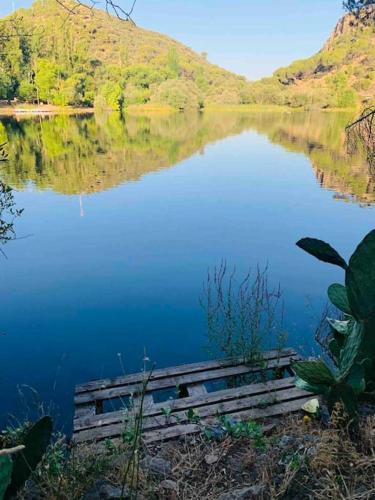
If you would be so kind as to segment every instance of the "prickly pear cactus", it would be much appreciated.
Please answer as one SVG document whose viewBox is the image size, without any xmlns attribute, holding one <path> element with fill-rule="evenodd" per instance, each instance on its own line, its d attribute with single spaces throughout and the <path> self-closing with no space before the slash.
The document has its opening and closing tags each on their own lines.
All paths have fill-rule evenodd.
<svg viewBox="0 0 375 500">
<path fill-rule="evenodd" d="M 11 481 L 6 491 L 5 496 L 6 499 L 14 497 L 30 476 L 41 460 L 50 442 L 52 431 L 52 420 L 50 416 L 46 416 L 34 423 L 25 436 L 23 443 L 25 449 L 17 455 L 13 463 Z"/>
<path fill-rule="evenodd" d="M 328 289 L 328 296 L 333 305 L 344 314 L 344 320 L 336 320 L 328 319 L 332 333 L 328 345 L 337 368 L 333 371 L 321 360 L 295 363 L 293 367 L 297 376 L 297 385 L 313 392 L 324 394 L 327 398 L 328 403 L 332 408 L 337 401 L 342 401 L 350 417 L 357 413 L 357 397 L 361 392 L 374 390 L 375 386 L 375 229 L 361 241 L 347 264 L 337 251 L 324 241 L 311 238 L 304 238 L 297 242 L 298 246 L 318 259 L 341 267 L 345 272 L 345 286 L 337 283 L 331 285 Z"/>
<path fill-rule="evenodd" d="M 4 499 L 6 491 L 9 485 L 11 480 L 13 464 L 11 459 L 9 455 L 0 456 L 0 500 Z"/>
</svg>

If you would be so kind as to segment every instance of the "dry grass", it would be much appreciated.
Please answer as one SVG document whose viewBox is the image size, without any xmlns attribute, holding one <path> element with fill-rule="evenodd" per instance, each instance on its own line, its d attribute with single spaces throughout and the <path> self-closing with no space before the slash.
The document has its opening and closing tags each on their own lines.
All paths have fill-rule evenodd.
<svg viewBox="0 0 375 500">
<path fill-rule="evenodd" d="M 134 499 L 211 500 L 218 499 L 222 493 L 255 485 L 261 485 L 262 489 L 257 498 L 262 499 L 302 499 L 361 500 L 375 498 L 375 416 L 362 417 L 357 434 L 349 434 L 340 420 L 340 412 L 336 412 L 329 427 L 323 427 L 320 421 L 312 419 L 306 423 L 302 415 L 290 417 L 277 421 L 271 435 L 264 436 L 262 444 L 249 437 L 239 437 L 227 436 L 220 441 L 210 440 L 202 436 L 192 436 L 141 450 L 141 454 L 155 455 L 166 460 L 171 464 L 172 470 L 168 477 L 173 487 L 168 490 L 162 477 L 155 477 L 140 468 L 137 484 L 138 488 Z M 129 466 L 129 449 L 122 445 L 107 443 L 99 448 L 80 447 L 68 456 L 67 460 L 61 459 L 53 470 L 53 452 L 45 461 L 35 478 L 40 494 L 39 498 L 64 500 L 79 499 L 99 480 L 105 480 L 116 486 L 121 486 L 125 469 Z"/>
<path fill-rule="evenodd" d="M 173 466 L 172 479 L 177 483 L 176 497 L 163 496 L 158 482 L 148 477 L 145 498 L 150 498 L 156 494 L 156 498 L 175 498 L 189 500 L 197 499 L 208 500 L 216 499 L 224 492 L 256 484 L 264 486 L 263 492 L 258 497 L 262 499 L 371 499 L 375 498 L 375 417 L 367 417 L 362 420 L 359 433 L 351 437 L 347 431 L 338 429 L 335 420 L 329 428 L 322 428 L 321 423 L 312 421 L 306 425 L 301 418 L 292 417 L 280 422 L 274 434 L 268 438 L 265 450 L 256 449 L 253 442 L 247 438 L 235 439 L 231 436 L 220 442 L 211 442 L 201 437 L 172 445 L 167 443 L 154 452 L 170 461 Z M 207 456 L 217 456 L 217 461 L 209 466 L 206 462 Z M 290 443 L 280 445 L 286 435 Z"/>
</svg>

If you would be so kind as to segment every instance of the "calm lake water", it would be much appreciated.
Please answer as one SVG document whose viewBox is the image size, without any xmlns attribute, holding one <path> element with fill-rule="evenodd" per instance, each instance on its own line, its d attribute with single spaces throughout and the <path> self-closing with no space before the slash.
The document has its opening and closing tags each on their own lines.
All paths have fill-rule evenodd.
<svg viewBox="0 0 375 500">
<path fill-rule="evenodd" d="M 9 161 L 2 166 L 2 177 L 17 189 L 16 202 L 25 210 L 16 227 L 19 239 L 5 246 L 7 257 L 0 260 L 2 275 L 0 329 L 2 333 L 0 355 L 1 416 L 25 410 L 16 386 L 30 397 L 29 385 L 36 391 L 41 401 L 54 403 L 60 425 L 71 426 L 74 383 L 121 373 L 118 352 L 128 372 L 141 369 L 144 351 L 159 367 L 207 358 L 205 316 L 198 302 L 207 270 L 225 259 L 241 273 L 251 266 L 268 264 L 271 283 L 280 283 L 284 293 L 288 343 L 311 352 L 313 330 L 325 299 L 325 291 L 330 282 L 343 280 L 340 270 L 314 260 L 294 245 L 301 236 L 314 236 L 328 240 L 347 257 L 365 234 L 375 226 L 375 185 L 362 158 L 346 156 L 343 128 L 352 116 L 338 113 L 225 113 L 134 116 L 121 120 L 118 115 L 5 119 L 0 122 L 0 142 L 8 141 Z"/>
</svg>

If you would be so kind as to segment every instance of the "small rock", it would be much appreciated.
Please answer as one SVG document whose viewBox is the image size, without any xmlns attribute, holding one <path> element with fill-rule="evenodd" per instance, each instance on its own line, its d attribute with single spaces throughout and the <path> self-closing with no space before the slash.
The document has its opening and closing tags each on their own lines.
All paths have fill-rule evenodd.
<svg viewBox="0 0 375 500">
<path fill-rule="evenodd" d="M 171 475 L 172 469 L 170 462 L 160 457 L 153 457 L 148 455 L 142 460 L 141 460 L 140 464 L 144 471 L 149 474 L 165 478 L 165 477 Z"/>
<path fill-rule="evenodd" d="M 292 446 L 295 442 L 295 440 L 292 436 L 284 435 L 283 435 L 279 441 L 278 446 L 282 448 L 288 447 Z"/>
<path fill-rule="evenodd" d="M 172 480 L 167 479 L 162 481 L 161 481 L 160 485 L 159 485 L 161 489 L 172 491 L 177 491 L 178 487 L 177 483 L 176 482 Z"/>
<path fill-rule="evenodd" d="M 219 460 L 219 457 L 214 453 L 210 453 L 205 456 L 204 459 L 206 463 L 206 464 L 211 465 L 215 463 Z"/>
<path fill-rule="evenodd" d="M 306 451 L 307 456 L 311 458 L 312 457 L 316 455 L 317 453 L 317 447 L 315 446 L 311 446 L 313 447 L 309 447 Z"/>
<path fill-rule="evenodd" d="M 32 480 L 30 480 L 30 479 L 26 481 L 25 488 L 25 499 L 28 500 L 36 500 L 40 498 L 41 498 L 41 492 L 39 488 L 36 483 Z"/>
<path fill-rule="evenodd" d="M 328 426 L 330 422 L 330 414 L 326 406 L 324 404 L 320 409 L 319 415 L 320 417 L 321 422 L 325 425 Z"/>
<path fill-rule="evenodd" d="M 212 426 L 207 426 L 204 431 L 207 438 L 219 441 L 223 440 L 227 434 L 227 431 L 222 426 L 218 425 L 210 425 Z"/>
<path fill-rule="evenodd" d="M 123 500 L 130 499 L 130 493 L 126 486 L 123 493 L 122 491 L 122 487 L 114 486 L 109 483 L 105 481 L 98 481 L 92 489 L 84 495 L 83 500 Z"/>
<path fill-rule="evenodd" d="M 318 438 L 320 437 L 315 435 L 309 434 L 305 434 L 303 437 L 303 441 L 305 442 L 314 443 L 318 442 L 320 438 Z"/>
<path fill-rule="evenodd" d="M 221 494 L 218 500 L 253 500 L 260 499 L 262 494 L 264 490 L 264 485 L 255 485 L 248 487 L 234 490 Z"/>
</svg>

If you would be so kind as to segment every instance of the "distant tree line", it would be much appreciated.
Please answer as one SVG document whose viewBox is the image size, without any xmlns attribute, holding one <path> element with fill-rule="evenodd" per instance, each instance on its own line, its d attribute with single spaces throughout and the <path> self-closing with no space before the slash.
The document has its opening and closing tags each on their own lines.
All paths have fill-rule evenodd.
<svg viewBox="0 0 375 500">
<path fill-rule="evenodd" d="M 178 109 L 202 108 L 205 103 L 239 104 L 248 102 L 247 88 L 248 84 L 245 79 L 208 63 L 204 54 L 200 55 L 165 37 L 121 24 L 108 17 L 97 11 L 88 13 L 79 3 L 65 0 L 39 0 L 28 10 L 0 21 L 0 100 L 11 100 L 15 98 L 23 102 L 38 103 L 48 103 L 56 105 L 89 106 L 120 108 L 127 105 L 150 103 L 170 105 Z"/>
</svg>

